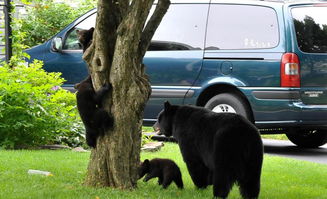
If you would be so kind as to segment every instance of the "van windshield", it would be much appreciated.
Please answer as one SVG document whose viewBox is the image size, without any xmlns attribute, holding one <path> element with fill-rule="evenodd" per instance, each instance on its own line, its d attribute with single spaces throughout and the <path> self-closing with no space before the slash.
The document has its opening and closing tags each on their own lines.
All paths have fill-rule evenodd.
<svg viewBox="0 0 327 199">
<path fill-rule="evenodd" d="M 291 10 L 293 18 L 294 25 L 296 33 L 298 45 L 301 51 L 309 53 L 327 53 L 327 7 L 309 6 L 311 7 L 298 7 Z"/>
</svg>

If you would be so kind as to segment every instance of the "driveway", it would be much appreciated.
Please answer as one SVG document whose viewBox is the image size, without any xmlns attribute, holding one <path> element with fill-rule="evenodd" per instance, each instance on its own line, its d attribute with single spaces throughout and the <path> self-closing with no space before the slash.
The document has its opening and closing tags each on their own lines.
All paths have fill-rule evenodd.
<svg viewBox="0 0 327 199">
<path fill-rule="evenodd" d="M 315 149 L 306 149 L 297 147 L 292 143 L 290 141 L 278 140 L 267 139 L 263 139 L 263 141 L 265 153 L 272 155 L 276 155 L 285 157 L 290 158 L 308 161 L 324 164 L 327 164 L 327 144 L 326 144 L 319 148 Z"/>
<path fill-rule="evenodd" d="M 282 156 L 284 157 L 302 160 L 314 162 L 323 164 L 327 164 L 327 144 L 326 144 L 319 148 L 315 149 L 309 149 L 299 148 L 289 141 L 281 140 L 263 139 L 264 149 L 265 153 L 272 155 Z M 162 135 L 157 135 L 157 134 L 153 132 L 151 133 L 144 133 L 147 135 L 151 135 L 153 140 L 161 141 L 176 142 L 176 140 L 172 137 L 168 138 Z"/>
</svg>

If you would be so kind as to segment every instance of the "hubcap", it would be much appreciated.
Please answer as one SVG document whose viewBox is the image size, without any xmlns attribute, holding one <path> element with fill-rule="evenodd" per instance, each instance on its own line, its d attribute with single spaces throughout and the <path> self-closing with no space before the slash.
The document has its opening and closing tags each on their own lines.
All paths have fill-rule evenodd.
<svg viewBox="0 0 327 199">
<path fill-rule="evenodd" d="M 231 106 L 227 104 L 220 104 L 216 106 L 212 109 L 213 112 L 220 113 L 236 113 L 235 109 Z"/>
</svg>

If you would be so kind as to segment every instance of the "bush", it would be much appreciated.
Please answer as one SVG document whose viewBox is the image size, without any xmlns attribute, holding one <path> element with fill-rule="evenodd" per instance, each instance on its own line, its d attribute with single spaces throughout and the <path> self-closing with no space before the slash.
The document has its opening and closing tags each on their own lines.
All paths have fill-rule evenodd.
<svg viewBox="0 0 327 199">
<path fill-rule="evenodd" d="M 83 140 L 82 132 L 84 131 L 77 112 L 75 95 L 59 87 L 64 82 L 59 73 L 47 73 L 42 68 L 42 62 L 38 61 L 34 61 L 28 68 L 19 62 L 15 63 L 15 67 L 11 68 L 7 65 L 0 67 L 0 146 L 4 148 L 23 148 L 45 144 L 61 143 L 63 142 L 71 146 L 80 145 Z"/>
<path fill-rule="evenodd" d="M 27 6 L 27 14 L 24 18 L 14 21 L 15 25 L 20 24 L 20 31 L 25 33 L 28 35 L 28 39 L 24 40 L 23 43 L 25 45 L 31 47 L 35 45 L 40 44 L 46 41 L 79 16 L 83 14 L 87 11 L 95 7 L 96 0 L 82 0 L 78 1 L 78 7 L 77 9 L 73 7 L 66 3 L 56 3 L 51 0 L 32 0 L 29 6 Z"/>
<path fill-rule="evenodd" d="M 142 133 L 142 137 L 141 140 L 142 138 L 141 146 L 143 146 L 148 143 L 152 142 L 152 138 L 151 140 L 152 136 L 144 134 L 145 133 Z"/>
<path fill-rule="evenodd" d="M 26 17 L 21 19 L 14 18 L 12 25 L 13 33 L 12 37 L 13 43 L 13 55 L 9 63 L 0 67 L 0 147 L 13 149 L 37 146 L 44 144 L 66 144 L 70 146 L 80 146 L 84 141 L 84 127 L 77 112 L 75 95 L 59 87 L 65 80 L 61 78 L 59 73 L 47 73 L 42 68 L 42 62 L 36 61 L 27 67 L 24 60 L 30 57 L 23 50 L 31 46 L 42 43 L 48 39 L 65 26 L 70 23 L 78 16 L 94 7 L 96 0 L 77 0 L 79 9 L 76 9 L 65 3 L 54 3 L 53 0 L 22 0 L 22 3 L 29 4 Z"/>
<path fill-rule="evenodd" d="M 13 53 L 10 63 L 0 66 L 0 147 L 13 149 L 16 148 L 24 148 L 46 144 L 66 144 L 70 146 L 78 146 L 82 145 L 86 146 L 84 140 L 84 127 L 77 112 L 75 95 L 67 91 L 60 88 L 64 80 L 61 78 L 59 73 L 46 73 L 42 68 L 42 62 L 36 61 L 27 67 L 24 65 L 25 59 L 30 57 L 23 50 L 27 48 L 44 42 L 74 20 L 78 16 L 95 7 L 97 0 L 78 0 L 78 9 L 73 8 L 69 5 L 65 3 L 54 3 L 53 0 L 21 0 L 25 4 L 31 4 L 27 9 L 27 17 L 20 19 L 13 19 L 12 27 Z M 150 140 L 148 136 L 143 136 L 142 145 Z"/>
</svg>

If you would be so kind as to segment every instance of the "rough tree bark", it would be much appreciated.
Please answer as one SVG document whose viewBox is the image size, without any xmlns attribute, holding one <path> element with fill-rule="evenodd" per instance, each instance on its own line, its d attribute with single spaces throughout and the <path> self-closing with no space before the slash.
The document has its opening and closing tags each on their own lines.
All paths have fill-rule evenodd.
<svg viewBox="0 0 327 199">
<path fill-rule="evenodd" d="M 112 92 L 107 96 L 104 106 L 108 112 L 112 114 L 114 118 L 114 129 L 105 133 L 105 136 L 99 138 L 96 149 L 92 149 L 88 169 L 87 176 L 85 180 L 85 185 L 102 187 L 107 186 L 124 189 L 130 189 L 136 187 L 137 177 L 137 169 L 140 159 L 141 131 L 143 110 L 151 92 L 151 88 L 142 61 L 153 35 L 170 4 L 170 0 L 159 0 L 155 10 L 148 22 L 145 23 L 154 0 L 99 0 L 97 14 L 96 25 L 92 44 L 86 51 L 83 57 L 88 64 L 90 73 L 93 80 L 93 85 L 96 90 L 100 88 L 105 82 L 110 82 L 113 87 Z"/>
</svg>

